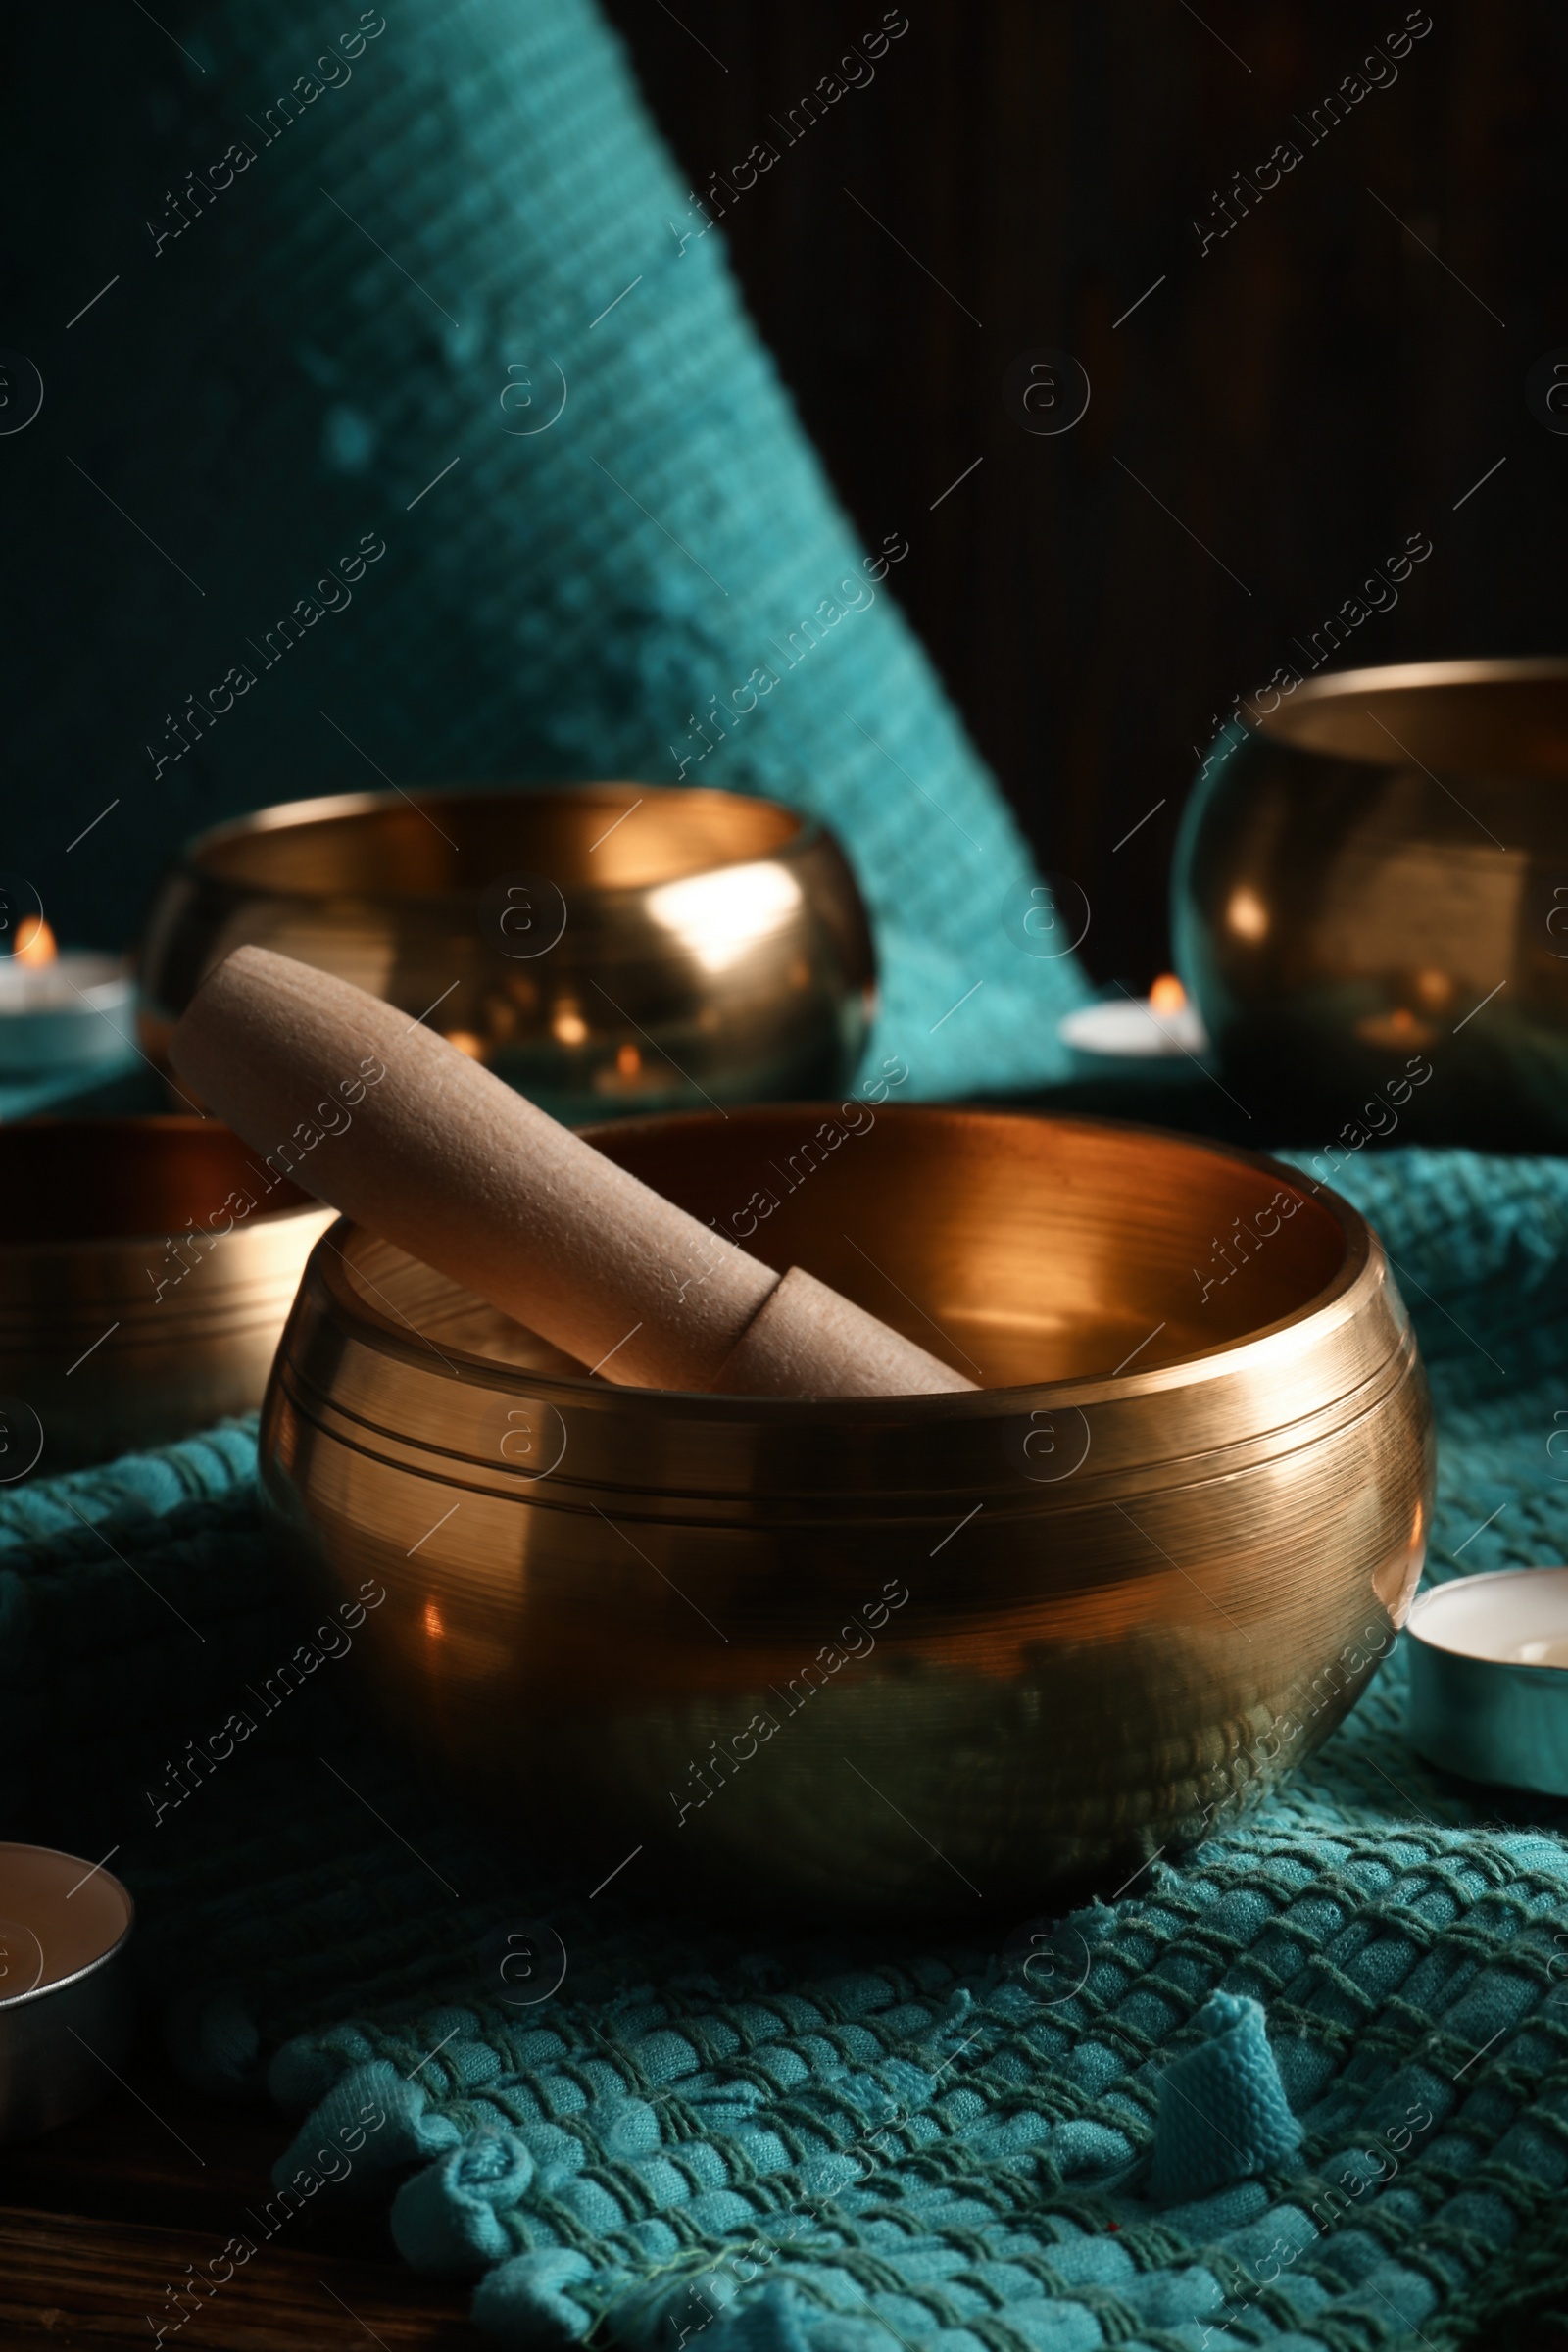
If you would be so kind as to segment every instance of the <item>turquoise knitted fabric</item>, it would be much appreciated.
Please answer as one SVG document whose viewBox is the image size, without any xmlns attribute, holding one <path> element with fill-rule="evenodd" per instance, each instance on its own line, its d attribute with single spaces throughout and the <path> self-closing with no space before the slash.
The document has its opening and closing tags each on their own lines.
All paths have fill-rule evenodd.
<svg viewBox="0 0 1568 2352">
<path fill-rule="evenodd" d="M 1150 2195 L 1159 2204 L 1189 2202 L 1231 2181 L 1250 2179 L 1283 2166 L 1300 2145 L 1301 2130 L 1289 2107 L 1266 2034 L 1263 2006 L 1249 1997 L 1221 1991 L 1212 1994 L 1195 2019 L 1196 2030 L 1209 2038 L 1176 2058 L 1160 2077 L 1149 2183 Z"/>
<path fill-rule="evenodd" d="M 898 609 L 901 580 L 930 557 L 928 508 L 946 483 L 911 479 L 896 507 L 852 529 L 739 303 L 722 243 L 648 123 L 619 48 L 585 0 L 441 0 L 440 7 L 325 10 L 303 0 L 172 0 L 95 20 L 90 76 L 71 11 L 34 10 L 13 28 L 0 162 L 14 247 L 8 336 L 43 372 L 43 410 L 5 449 L 9 560 L 40 592 L 19 602 L 0 650 L 14 778 L 5 863 L 32 880 L 67 936 L 124 939 L 158 871 L 196 824 L 324 789 L 613 776 L 763 792 L 827 818 L 844 842 L 871 909 L 882 966 L 883 1020 L 867 1051 L 904 1056 L 919 1094 L 1023 1085 L 1065 1073 L 1055 1020 L 1087 992 L 1059 928 L 1024 940 L 1015 901 L 1032 887 L 1024 845 Z M 39 120 L 35 91 L 71 87 L 71 110 Z"/>
<path fill-rule="evenodd" d="M 0 1832 L 107 1854 L 137 1894 L 143 1975 L 173 1994 L 170 2033 L 186 2072 L 215 2090 L 263 2087 L 295 2113 L 277 2175 L 307 2195 L 360 2136 L 343 2194 L 383 2197 L 410 2262 L 474 2282 L 477 2319 L 508 2343 L 597 2341 L 668 2352 L 702 2334 L 710 2352 L 1054 2352 L 1099 2344 L 1261 2343 L 1278 2352 L 1483 2339 L 1509 2314 L 1562 2305 L 1568 2265 L 1568 1807 L 1446 1781 L 1404 1745 L 1402 1649 L 1330 1741 L 1249 1819 L 1049 1928 L 1050 1970 L 1018 1964 L 1010 1919 L 946 1936 L 831 1935 L 692 1915 L 547 1872 L 446 1801 L 361 1726 L 340 1670 L 343 1642 L 281 1598 L 256 1529 L 246 1430 L 226 1429 L 161 1455 L 0 1494 Z M 1568 1498 L 1546 1447 L 1568 1388 L 1568 1163 L 1396 1151 L 1349 1164 L 1340 1179 L 1389 1242 L 1420 1330 L 1443 1438 L 1435 1574 L 1562 1558 Z M 1214 1995 L 1223 2020 L 1261 2011 L 1290 2122 L 1264 2097 L 1267 2132 L 1226 2180 L 1160 2202 L 1159 2118 L 1213 2051 Z M 564 1949 L 564 1981 L 525 2007 L 497 1999 L 492 1932 L 523 1920 Z M 240 1749 L 199 1778 L 188 1756 L 286 1657 L 314 1653 L 306 1681 Z"/>
</svg>

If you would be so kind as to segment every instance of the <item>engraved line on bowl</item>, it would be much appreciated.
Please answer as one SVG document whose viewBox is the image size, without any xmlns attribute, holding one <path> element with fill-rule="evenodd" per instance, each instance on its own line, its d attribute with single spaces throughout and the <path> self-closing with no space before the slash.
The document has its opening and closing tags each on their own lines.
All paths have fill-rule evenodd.
<svg viewBox="0 0 1568 2352">
<path fill-rule="evenodd" d="M 1486 1520 L 1449 1555 L 1455 1559 L 1499 1516 L 1510 1506 L 1506 1502 L 1500 1506 Z"/>
<path fill-rule="evenodd" d="M 1114 1502 L 1113 1507 L 1158 1551 L 1165 1560 L 1183 1576 L 1203 1598 L 1235 1628 L 1250 1645 L 1252 1638 L 1197 1581 L 1193 1576 L 1164 1549 L 1152 1536 L 1136 1521 L 1120 1502 Z"/>
<path fill-rule="evenodd" d="M 1142 1350 L 1146 1347 L 1167 1327 L 1163 1321 L 1145 1337 L 1115 1369 L 1111 1377 L 1118 1377 Z"/>
<path fill-rule="evenodd" d="M 1507 985 L 1506 979 L 1498 983 L 1489 995 L 1473 1007 L 1456 1026 L 1451 1034 L 1456 1035 L 1481 1010 Z"/>
<path fill-rule="evenodd" d="M 915 780 L 873 735 L 847 711 L 840 711 L 906 778 L 918 793 L 924 798 L 979 851 L 980 846 L 974 839 L 943 806 Z"/>
<path fill-rule="evenodd" d="M 382 2346 L 382 2352 L 390 2352 L 384 2341 L 323 2279 L 318 2282 L 363 2329 L 378 2344 Z"/>
<path fill-rule="evenodd" d="M 439 1007 L 461 984 L 456 979 L 440 996 L 410 1023 L 403 1034 L 409 1034 L 414 1026 L 418 1026 L 428 1019 L 429 1014 Z"/>
<path fill-rule="evenodd" d="M 444 466 L 406 507 L 405 512 L 410 512 L 461 462 L 461 455 Z"/>
<path fill-rule="evenodd" d="M 1501 1374 L 1505 1369 L 1465 1328 L 1395 1258 L 1385 1243 L 1385 1251 L 1391 1264 L 1398 1275 L 1402 1283 L 1407 1283 L 1443 1314 L 1487 1359 Z"/>
<path fill-rule="evenodd" d="M 122 1327 L 118 1319 L 77 1359 L 67 1371 L 65 1377 L 71 1377 L 113 1333 Z"/>
<path fill-rule="evenodd" d="M 66 854 L 70 854 L 113 809 L 121 805 L 121 800 L 119 795 L 67 847 Z"/>
<path fill-rule="evenodd" d="M 673 1581 L 661 1570 L 622 1529 L 595 1504 L 590 1504 L 596 1513 L 636 1552 L 640 1559 L 691 1607 L 727 1645 L 729 1639 Z"/>
<path fill-rule="evenodd" d="M 1433 259 L 1506 331 L 1505 322 L 1426 242 L 1367 183 L 1363 183 L 1367 192 L 1380 207 Z"/>
<path fill-rule="evenodd" d="M 632 1861 L 645 1849 L 641 1843 L 626 1856 L 590 1894 L 588 1900 L 593 1900 Z"/>
<path fill-rule="evenodd" d="M 977 1503 L 965 1517 L 955 1526 L 939 1543 L 932 1550 L 928 1556 L 932 1558 L 954 1539 L 984 1507 L 983 1503 Z"/>
<path fill-rule="evenodd" d="M 643 273 L 639 273 L 598 316 L 594 320 L 590 321 L 588 331 L 592 331 L 618 304 L 639 283 L 643 282 Z"/>
<path fill-rule="evenodd" d="M 99 290 L 66 325 L 65 331 L 69 331 L 116 283 L 120 282 L 120 274 L 118 273 Z"/>
<path fill-rule="evenodd" d="M 1118 1900 L 1143 1873 L 1165 1852 L 1166 1848 L 1163 1844 L 1145 1859 L 1109 1899 L 1112 1902 Z"/>
<path fill-rule="evenodd" d="M 1250 598 L 1253 593 L 1241 578 L 1177 516 L 1171 509 L 1128 466 L 1118 458 L 1113 457 L 1113 461 Z"/>
<path fill-rule="evenodd" d="M 700 47 L 728 74 L 730 70 L 724 63 L 666 4 L 666 0 L 657 0 L 657 5 Z"/>
<path fill-rule="evenodd" d="M 933 512 L 984 462 L 983 456 L 978 458 L 953 482 L 947 488 L 928 508 L 928 512 Z"/>
<path fill-rule="evenodd" d="M 93 1865 L 76 1883 L 69 1891 L 65 1899 L 69 1900 L 122 1849 L 118 1841 L 101 1860 Z"/>
<path fill-rule="evenodd" d="M 589 452 L 589 460 L 665 537 L 728 599 L 730 594 L 716 578 L 648 509 L 612 473 Z"/>
<path fill-rule="evenodd" d="M 406 1553 L 406 1558 L 412 1558 L 416 1551 L 457 1513 L 461 1506 L 461 1502 L 455 1502 L 447 1512 L 429 1529 L 417 1541 Z"/>
<path fill-rule="evenodd" d="M 1375 713 L 1368 705 L 1364 712 L 1396 746 L 1406 759 L 1444 792 L 1499 850 L 1504 850 L 1504 846 L 1459 798 L 1412 753 L 1406 745 Z"/>
<path fill-rule="evenodd" d="M 205 74 L 208 69 L 181 43 L 167 28 L 143 4 L 143 0 L 133 0 L 133 5 L 175 46 L 180 49 L 182 54 Z"/>
<path fill-rule="evenodd" d="M 1167 796 L 1160 799 L 1113 847 L 1111 854 L 1115 854 L 1161 808 L 1166 805 Z"/>
<path fill-rule="evenodd" d="M 390 261 L 393 265 L 423 297 L 442 313 L 455 327 L 459 325 L 458 321 L 427 291 L 384 247 L 345 209 L 324 187 L 320 185 L 319 190 L 345 218 L 350 220 L 351 223 L 380 252 Z"/>
<path fill-rule="evenodd" d="M 86 472 L 69 453 L 65 453 L 68 461 L 74 467 L 148 543 L 205 598 L 207 593 L 177 562 L 131 517 L 122 507 Z"/>
<path fill-rule="evenodd" d="M 982 1891 L 928 1838 L 858 1766 L 845 1756 L 843 1760 L 916 1836 L 975 1893 L 978 1899 L 983 1899 Z"/>
<path fill-rule="evenodd" d="M 653 1049 L 671 1064 L 685 1081 L 696 1088 L 706 1101 L 727 1120 L 729 1115 L 674 1058 L 667 1049 L 662 1046 L 612 999 L 596 978 L 592 984 L 622 1019 L 637 1031 Z"/>
<path fill-rule="evenodd" d="M 1162 273 L 1121 316 L 1112 325 L 1111 331 L 1115 331 L 1159 286 L 1166 282 L 1168 273 Z"/>
<path fill-rule="evenodd" d="M 86 1518 L 67 1496 L 63 1496 L 66 1506 L 80 1523 L 96 1535 L 123 1565 L 143 1583 L 193 1634 L 205 1645 L 206 1638 L 151 1581 L 114 1545 L 101 1527 Z"/>
<path fill-rule="evenodd" d="M 462 1899 L 457 1890 L 402 1834 L 398 1832 L 341 1773 L 322 1755 L 318 1758 L 389 1833 L 398 1839 L 446 1889 L 457 1901 Z"/>
<path fill-rule="evenodd" d="M 928 1032 L 931 1036 L 952 1017 L 985 983 L 983 979 L 978 981 L 944 1013 Z"/>
<path fill-rule="evenodd" d="M 347 733 L 323 709 L 318 712 L 383 779 L 395 791 L 429 823 L 456 853 L 459 846 L 446 835 L 424 808 L 399 786 Z"/>
<path fill-rule="evenodd" d="M 415 2076 L 432 2061 L 455 2035 L 462 2030 L 459 2024 L 451 2029 L 448 2034 L 423 2058 L 416 2066 L 404 2079 L 412 2082 Z"/>
<path fill-rule="evenodd" d="M 349 1273 L 352 1281 L 362 1283 L 425 1345 L 438 1356 L 455 1378 L 462 1379 L 462 1373 L 429 1337 L 418 1329 L 397 1304 L 380 1290 L 362 1269 L 350 1269 L 342 1251 L 328 1235 L 322 1235 L 320 1245 L 331 1250 Z"/>
<path fill-rule="evenodd" d="M 906 256 L 934 284 L 983 331 L 983 322 L 905 245 L 847 186 L 841 183 L 844 192 Z"/>
<path fill-rule="evenodd" d="M 1453 504 L 1451 511 L 1455 512 L 1475 494 L 1507 462 L 1505 457 L 1500 459 Z"/>
<path fill-rule="evenodd" d="M 206 2161 L 127 2081 L 68 2022 L 67 2030 L 111 2075 L 170 2134 L 177 2140 L 203 2169 L 207 2169 Z"/>
<path fill-rule="evenodd" d="M 622 823 L 644 804 L 644 799 L 640 796 L 595 842 L 590 845 L 589 854 L 593 854 Z"/>
<path fill-rule="evenodd" d="M 1163 1029 L 1161 1033 L 1175 1043 L 1188 1059 L 1226 1096 L 1250 1123 L 1253 1116 L 1201 1061 L 1180 1045 L 1180 1041 L 1170 1036 L 1169 1029 Z M 1142 1001 L 1133 997 L 1132 992 L 1119 980 L 1116 985 L 1122 995 L 1131 1003 L 1138 1004 Z M 1155 1016 L 1150 1014 L 1151 1021 Z"/>
</svg>

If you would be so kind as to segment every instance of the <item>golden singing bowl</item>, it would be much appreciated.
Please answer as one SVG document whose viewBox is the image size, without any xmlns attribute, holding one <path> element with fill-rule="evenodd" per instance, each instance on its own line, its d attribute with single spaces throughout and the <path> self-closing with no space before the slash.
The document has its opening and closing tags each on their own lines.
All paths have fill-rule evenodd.
<svg viewBox="0 0 1568 2352">
<path fill-rule="evenodd" d="M 278 806 L 197 837 L 164 882 L 151 909 L 141 954 L 142 1035 L 149 1055 L 164 1061 L 171 1028 L 208 971 L 239 944 L 259 944 L 343 977 L 428 1023 L 568 1124 L 638 1111 L 839 1090 L 854 1075 L 874 1010 L 874 963 L 865 913 L 845 857 L 824 827 L 772 802 L 714 791 L 609 783 L 555 789 L 355 795 Z"/>
<path fill-rule="evenodd" d="M 307 1257 L 333 1213 L 263 1169 L 230 1130 L 192 1115 L 47 1121 L 0 1127 L 0 1189 L 8 1210 L 0 1256 L 0 1484 L 162 1444 L 257 1406 Z"/>
<path fill-rule="evenodd" d="M 1568 661 L 1530 660 L 1426 663 L 1324 675 L 1280 698 L 1251 732 L 1232 731 L 1211 754 L 1185 812 L 1172 880 L 1177 965 L 1218 1049 L 1228 1084 L 1259 1123 L 1322 1147 L 1319 1172 L 1329 1175 L 1375 1134 L 1458 1143 L 1494 1151 L 1568 1149 Z"/>
<path fill-rule="evenodd" d="M 1350 1206 L 1265 1159 L 1149 1131 L 1079 1120 L 858 1103 L 859 1119 L 807 1105 L 651 1120 L 598 1130 L 598 1148 L 780 1267 L 798 1262 L 988 1384 L 970 1394 L 842 1403 L 612 1388 L 405 1254 L 346 1225 L 314 1251 L 270 1385 L 261 1440 L 263 1507 L 277 1545 L 316 1603 L 370 1602 L 355 1647 L 385 1724 L 519 1823 L 561 1838 L 590 1890 L 620 1864 L 646 1889 L 678 1871 L 717 1897 L 767 1896 L 821 1913 L 883 1919 L 974 1909 L 994 1924 L 1052 1886 L 1193 1843 L 1312 1748 L 1351 1703 L 1405 1612 L 1423 1560 L 1433 1478 L 1429 1402 L 1408 1321 L 1376 1238 Z"/>
</svg>

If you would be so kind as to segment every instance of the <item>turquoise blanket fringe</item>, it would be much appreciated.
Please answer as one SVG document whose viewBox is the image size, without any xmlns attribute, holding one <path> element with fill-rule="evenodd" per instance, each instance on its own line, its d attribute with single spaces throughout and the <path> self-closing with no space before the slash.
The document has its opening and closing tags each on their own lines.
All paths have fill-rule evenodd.
<svg viewBox="0 0 1568 2352">
<path fill-rule="evenodd" d="M 1328 1744 L 1243 1824 L 1056 1926 L 1054 1950 L 1082 1964 L 1034 1984 L 1002 1953 L 1010 1920 L 970 1940 L 759 1934 L 537 1874 L 363 1729 L 329 1660 L 234 1757 L 150 1826 L 188 1738 L 209 1739 L 246 1684 L 259 1688 L 302 1639 L 257 1532 L 250 1428 L 226 1428 L 164 1452 L 0 1494 L 0 1829 L 115 1858 L 139 1901 L 142 1973 L 168 1990 L 172 2041 L 185 2074 L 215 2092 L 270 2091 L 302 2119 L 276 2176 L 303 2193 L 360 2140 L 342 2191 L 391 2198 L 395 2236 L 416 2267 L 474 2278 L 477 2319 L 516 2345 L 595 2340 L 664 2352 L 705 2333 L 713 2352 L 1073 2352 L 1097 2344 L 1265 2343 L 1274 2352 L 1454 2344 L 1561 2300 L 1568 2245 L 1568 1806 L 1450 1783 L 1405 1746 L 1403 1646 Z M 1562 1557 L 1568 1498 L 1546 1447 L 1568 1390 L 1568 1163 L 1396 1150 L 1342 1174 L 1399 1263 L 1431 1376 L 1442 1435 L 1436 1575 Z M 1259 2003 L 1288 2117 L 1259 2073 L 1260 2034 L 1240 2054 L 1263 2132 L 1248 2176 L 1213 2186 L 1214 2138 L 1152 2180 L 1166 2072 L 1222 2048 Z M 477 1945 L 518 1915 L 553 1925 L 568 1956 L 561 1990 L 521 2012 L 484 1997 Z"/>
</svg>

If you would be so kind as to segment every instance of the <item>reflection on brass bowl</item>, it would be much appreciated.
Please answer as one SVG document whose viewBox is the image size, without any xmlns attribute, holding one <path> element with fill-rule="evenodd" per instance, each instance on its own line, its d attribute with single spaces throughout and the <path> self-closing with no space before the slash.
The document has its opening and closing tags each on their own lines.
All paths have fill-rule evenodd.
<svg viewBox="0 0 1568 2352">
<path fill-rule="evenodd" d="M 287 1182 L 255 1172 L 252 1155 L 230 1130 L 192 1115 L 144 1118 L 40 1121 L 0 1128 L 0 1193 L 7 1209 L 0 1263 L 0 1484 L 167 1443 L 260 1404 L 273 1354 L 309 1252 L 333 1215 Z"/>
<path fill-rule="evenodd" d="M 1325 1174 L 1376 1133 L 1507 1151 L 1568 1149 L 1568 661 L 1447 662 L 1328 674 L 1299 686 L 1250 732 L 1234 731 L 1210 757 L 1185 813 L 1173 877 L 1173 926 L 1178 966 L 1220 1054 L 1226 1081 L 1261 1128 L 1321 1148 Z"/>
<path fill-rule="evenodd" d="M 1045 1889 L 1191 1844 L 1312 1748 L 1351 1703 L 1406 1609 L 1423 1558 L 1433 1481 L 1429 1403 L 1410 1330 L 1378 1241 L 1351 1208 L 1267 1160 L 1149 1131 L 1072 1120 L 914 1107 L 880 1111 L 852 1134 L 820 1107 L 793 1105 L 601 1128 L 598 1148 L 781 1267 L 797 1261 L 988 1384 L 965 1395 L 827 1404 L 612 1388 L 403 1253 L 346 1225 L 313 1254 L 270 1387 L 261 1442 L 265 1516 L 304 1591 L 322 1605 L 381 1587 L 356 1648 L 386 1725 L 537 1834 L 559 1833 L 589 1892 L 623 1861 L 628 1887 L 681 1871 L 716 1898 L 771 1897 L 825 1916 L 1016 1915 Z"/>
<path fill-rule="evenodd" d="M 162 1062 L 171 1029 L 207 971 L 239 944 L 259 944 L 338 975 L 418 1016 L 568 1124 L 633 1112 L 840 1091 L 855 1073 L 873 1012 L 874 965 L 865 914 L 847 861 L 825 828 L 771 802 L 719 792 L 612 783 L 554 789 L 342 796 L 275 807 L 196 838 L 160 888 L 140 953 L 143 1045 Z"/>
</svg>

